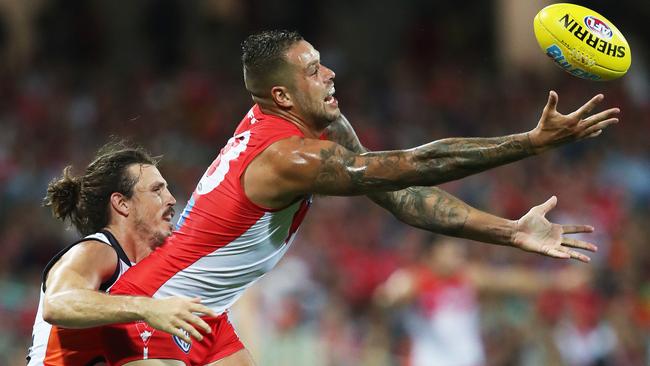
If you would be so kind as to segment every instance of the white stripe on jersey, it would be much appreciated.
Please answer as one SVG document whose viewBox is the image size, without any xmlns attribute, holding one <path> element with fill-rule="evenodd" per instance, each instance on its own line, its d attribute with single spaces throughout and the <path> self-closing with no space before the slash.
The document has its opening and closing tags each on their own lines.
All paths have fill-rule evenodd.
<svg viewBox="0 0 650 366">
<path fill-rule="evenodd" d="M 287 238 L 294 216 L 302 204 L 302 200 L 282 210 L 273 212 L 267 212 L 244 233 L 239 237 L 226 245 L 202 257 L 188 267 L 176 273 L 159 288 L 153 297 L 162 298 L 173 296 L 200 297 L 203 304 L 218 313 L 224 312 L 241 296 L 244 290 L 251 286 L 278 263 L 290 246 L 296 233 Z"/>
<path fill-rule="evenodd" d="M 28 366 L 42 366 L 46 354 L 47 346 L 52 326 L 43 320 L 42 312 L 44 295 L 41 287 L 39 302 L 38 308 L 33 328 L 32 339 L 32 345 L 28 351 L 28 355 L 29 359 Z"/>
</svg>

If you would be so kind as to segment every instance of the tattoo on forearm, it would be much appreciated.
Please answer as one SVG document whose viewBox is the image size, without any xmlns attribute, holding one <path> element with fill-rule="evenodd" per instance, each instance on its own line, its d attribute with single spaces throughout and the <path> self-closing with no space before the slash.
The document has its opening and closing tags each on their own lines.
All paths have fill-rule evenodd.
<svg viewBox="0 0 650 366">
<path fill-rule="evenodd" d="M 407 224 L 438 233 L 455 236 L 459 235 L 464 228 L 471 208 L 462 201 L 440 189 L 433 187 L 411 187 L 395 192 L 369 194 L 371 199 L 392 213 L 399 219 Z"/>
<path fill-rule="evenodd" d="M 410 187 L 399 191 L 391 192 L 379 192 L 367 195 L 374 201 L 392 213 L 403 222 L 420 228 L 449 235 L 457 235 L 462 232 L 470 212 L 471 208 L 462 201 L 440 189 L 433 187 Z M 329 138 L 355 153 L 365 153 L 369 151 L 362 146 L 353 129 L 345 119 L 340 119 L 329 127 L 328 132 Z"/>
<path fill-rule="evenodd" d="M 412 150 L 413 158 L 408 163 L 415 171 L 419 181 L 419 185 L 430 184 L 439 184 L 474 174 L 498 166 L 513 162 L 534 154 L 528 134 L 489 138 L 447 138 L 424 145 Z M 364 153 L 368 151 L 361 144 L 349 123 L 343 117 L 328 126 L 328 135 L 330 139 L 356 153 Z M 382 165 L 387 159 L 394 165 L 399 165 L 399 159 L 391 152 L 385 152 L 373 157 Z"/>
<path fill-rule="evenodd" d="M 416 148 L 414 152 L 416 163 L 416 169 L 423 174 L 428 174 L 432 172 L 438 176 L 440 180 L 445 181 L 453 180 L 486 170 L 491 168 L 513 162 L 534 154 L 528 135 L 511 135 L 502 137 L 488 138 L 449 138 L 433 142 Z"/>
</svg>

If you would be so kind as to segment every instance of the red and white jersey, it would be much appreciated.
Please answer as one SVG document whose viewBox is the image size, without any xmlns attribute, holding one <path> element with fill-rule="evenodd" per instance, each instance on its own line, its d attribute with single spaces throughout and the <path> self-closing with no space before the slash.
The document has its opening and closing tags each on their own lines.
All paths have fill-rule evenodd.
<svg viewBox="0 0 650 366">
<path fill-rule="evenodd" d="M 475 290 L 462 273 L 449 277 L 440 277 L 436 275 L 427 268 L 421 268 L 415 271 L 417 282 L 417 297 L 413 310 L 409 315 L 407 326 L 411 341 L 411 366 L 478 366 L 486 364 L 482 341 L 480 335 L 479 308 Z"/>
<path fill-rule="evenodd" d="M 305 136 L 295 125 L 279 117 L 265 114 L 255 105 L 241 121 L 234 134 L 202 177 L 183 212 L 173 234 L 164 245 L 156 250 L 121 278 L 111 290 L 111 294 L 124 294 L 143 295 L 161 298 L 172 296 L 201 297 L 202 303 L 218 313 L 224 312 L 242 295 L 243 291 L 275 266 L 289 248 L 297 230 L 311 203 L 311 195 L 281 209 L 272 209 L 261 207 L 250 201 L 244 191 L 241 180 L 249 163 L 272 143 L 294 136 Z"/>
<path fill-rule="evenodd" d="M 54 326 L 44 321 L 42 316 L 44 296 L 48 274 L 50 270 L 58 260 L 74 246 L 85 241 L 98 241 L 113 247 L 117 253 L 118 261 L 114 274 L 100 286 L 99 291 L 108 291 L 121 275 L 132 265 L 127 256 L 114 236 L 109 231 L 102 231 L 89 235 L 62 250 L 48 263 L 43 272 L 40 298 L 32 335 L 32 343 L 27 356 L 28 366 L 38 366 L 45 365 L 50 366 L 73 365 L 87 366 L 103 361 L 103 347 L 100 341 L 101 333 L 100 328 L 76 329 L 67 329 Z"/>
</svg>

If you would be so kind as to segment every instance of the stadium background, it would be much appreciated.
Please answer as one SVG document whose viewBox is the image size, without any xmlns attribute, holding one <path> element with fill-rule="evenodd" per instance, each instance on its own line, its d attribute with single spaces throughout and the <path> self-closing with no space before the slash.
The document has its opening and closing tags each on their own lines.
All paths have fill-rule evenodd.
<svg viewBox="0 0 650 366">
<path fill-rule="evenodd" d="M 277 27 L 297 29 L 321 51 L 323 63 L 337 71 L 337 94 L 342 110 L 355 126 L 363 142 L 371 149 L 405 148 L 448 136 L 492 136 L 528 130 L 535 125 L 550 88 L 560 93 L 560 111 L 571 111 L 597 92 L 606 94 L 605 105 L 622 107 L 622 122 L 594 139 L 443 186 L 477 207 L 510 218 L 518 218 L 530 208 L 556 193 L 560 203 L 550 216 L 558 222 L 594 224 L 597 233 L 587 238 L 601 246 L 590 265 L 555 261 L 506 248 L 470 243 L 469 259 L 501 268 L 517 265 L 548 274 L 572 265 L 588 273 L 591 281 L 566 295 L 550 291 L 531 294 L 481 293 L 481 331 L 489 365 L 650 365 L 650 151 L 650 89 L 648 59 L 650 3 L 634 1 L 583 1 L 609 18 L 627 35 L 633 54 L 632 68 L 624 79 L 602 84 L 575 79 L 551 64 L 536 47 L 532 32 L 532 15 L 546 3 L 511 0 L 462 2 L 373 0 L 312 2 L 308 1 L 164 0 L 140 2 L 63 0 L 1 0 L 0 11 L 0 365 L 23 365 L 37 303 L 40 272 L 52 255 L 77 237 L 40 206 L 47 184 L 69 162 L 80 170 L 109 135 L 128 137 L 164 157 L 162 169 L 178 201 L 179 212 L 200 176 L 252 103 L 242 84 L 239 43 L 252 31 Z M 262 365 L 402 365 L 409 345 L 399 316 L 409 308 L 384 313 L 373 304 L 373 290 L 395 269 L 416 263 L 419 246 L 431 238 L 425 233 L 405 227 L 363 198 L 319 198 L 285 261 L 240 303 L 234 314 L 243 337 Z M 584 338 L 597 329 L 606 329 L 613 346 L 601 355 L 585 347 L 588 363 L 572 363 L 557 348 L 566 340 L 552 336 L 566 322 L 578 324 Z"/>
</svg>

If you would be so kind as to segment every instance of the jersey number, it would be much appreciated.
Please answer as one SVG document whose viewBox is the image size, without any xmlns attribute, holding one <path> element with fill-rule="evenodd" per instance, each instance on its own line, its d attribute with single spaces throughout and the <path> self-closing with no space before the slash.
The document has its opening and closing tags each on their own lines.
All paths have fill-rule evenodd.
<svg viewBox="0 0 650 366">
<path fill-rule="evenodd" d="M 222 182 L 229 170 L 231 161 L 235 159 L 245 150 L 250 139 L 250 131 L 246 131 L 230 138 L 228 142 L 214 161 L 207 169 L 196 188 L 196 193 L 200 195 L 206 194 L 210 192 Z"/>
</svg>

